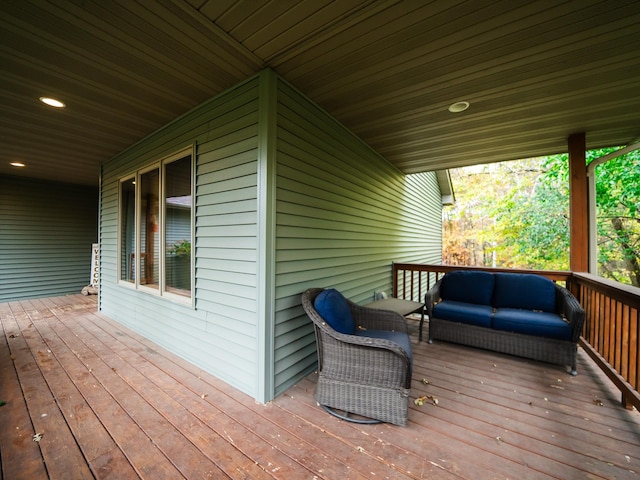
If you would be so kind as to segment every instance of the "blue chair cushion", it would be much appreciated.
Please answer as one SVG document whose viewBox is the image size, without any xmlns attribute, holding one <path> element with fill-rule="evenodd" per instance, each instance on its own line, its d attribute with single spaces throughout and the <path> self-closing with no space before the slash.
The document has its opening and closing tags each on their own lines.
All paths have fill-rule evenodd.
<svg viewBox="0 0 640 480">
<path fill-rule="evenodd" d="M 507 308 L 496 309 L 493 319 L 493 329 L 500 330 L 563 340 L 571 340 L 572 332 L 570 325 L 558 315 L 553 313 Z"/>
<path fill-rule="evenodd" d="M 407 354 L 412 365 L 412 349 L 409 335 L 404 332 L 380 330 L 358 330 L 356 333 L 357 336 L 373 338 L 387 339 L 399 345 Z"/>
<path fill-rule="evenodd" d="M 443 300 L 449 300 L 459 302 L 464 302 L 482 305 L 491 305 L 491 301 L 494 287 L 494 276 L 492 273 L 480 271 L 455 271 L 444 274 L 440 288 L 440 295 Z"/>
<path fill-rule="evenodd" d="M 495 286 L 492 304 L 496 308 L 512 308 L 528 310 L 539 310 L 552 313 L 556 313 L 556 306 L 555 287 L 552 281 L 542 276 L 530 274 L 500 273 L 495 273 Z"/>
<path fill-rule="evenodd" d="M 354 334 L 355 330 L 355 325 L 348 302 L 342 294 L 335 289 L 326 289 L 317 296 L 314 302 L 314 307 L 320 316 L 335 330 L 340 333 L 347 334 Z"/>
<path fill-rule="evenodd" d="M 445 300 L 436 304 L 433 310 L 433 315 L 435 318 L 491 328 L 492 324 L 492 317 L 493 309 L 491 306 L 474 304 L 454 301 Z"/>
</svg>

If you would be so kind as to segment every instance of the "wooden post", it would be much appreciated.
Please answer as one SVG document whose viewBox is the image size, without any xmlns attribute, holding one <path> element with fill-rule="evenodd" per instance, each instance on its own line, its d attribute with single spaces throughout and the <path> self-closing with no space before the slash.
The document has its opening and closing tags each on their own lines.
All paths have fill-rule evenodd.
<svg viewBox="0 0 640 480">
<path fill-rule="evenodd" d="M 589 257 L 588 252 L 588 194 L 585 133 L 571 134 L 568 138 L 569 166 L 570 198 L 570 270 L 574 272 L 588 272 Z"/>
</svg>

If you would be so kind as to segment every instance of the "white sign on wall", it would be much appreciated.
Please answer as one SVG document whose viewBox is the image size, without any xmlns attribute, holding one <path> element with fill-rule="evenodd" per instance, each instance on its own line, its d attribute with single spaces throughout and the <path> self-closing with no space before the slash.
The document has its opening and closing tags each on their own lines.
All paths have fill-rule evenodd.
<svg viewBox="0 0 640 480">
<path fill-rule="evenodd" d="M 96 243 L 92 245 L 91 270 L 91 274 L 90 285 L 97 288 L 99 284 L 99 270 L 100 266 L 99 261 L 99 245 L 100 244 Z"/>
</svg>

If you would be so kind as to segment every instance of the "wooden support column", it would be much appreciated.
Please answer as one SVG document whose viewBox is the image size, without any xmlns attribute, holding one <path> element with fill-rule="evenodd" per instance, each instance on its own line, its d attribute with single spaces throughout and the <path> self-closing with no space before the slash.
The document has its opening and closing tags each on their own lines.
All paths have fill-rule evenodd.
<svg viewBox="0 0 640 480">
<path fill-rule="evenodd" d="M 588 272 L 589 259 L 588 244 L 588 190 L 586 156 L 586 140 L 585 133 L 579 133 L 568 136 L 570 199 L 570 270 L 576 272 Z"/>
</svg>

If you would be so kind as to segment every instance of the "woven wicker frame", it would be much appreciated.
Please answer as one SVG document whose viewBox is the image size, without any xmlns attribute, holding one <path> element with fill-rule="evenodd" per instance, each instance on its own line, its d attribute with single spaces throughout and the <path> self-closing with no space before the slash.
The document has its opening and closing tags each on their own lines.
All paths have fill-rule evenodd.
<svg viewBox="0 0 640 480">
<path fill-rule="evenodd" d="M 433 307 L 440 298 L 439 292 L 440 281 L 426 294 L 426 302 L 429 319 L 429 342 L 436 340 L 442 340 L 532 359 L 559 365 L 569 366 L 571 375 L 576 375 L 577 345 L 584 323 L 584 311 L 573 295 L 565 288 L 555 284 L 557 312 L 567 320 L 572 330 L 572 339 L 566 341 L 497 330 L 440 319 L 433 317 Z"/>
<path fill-rule="evenodd" d="M 302 296 L 303 307 L 314 324 L 317 344 L 319 378 L 314 393 L 316 401 L 321 405 L 336 409 L 398 425 L 406 425 L 408 412 L 408 397 L 410 392 L 412 368 L 410 359 L 406 352 L 397 344 L 388 340 L 342 334 L 332 329 L 314 309 L 314 300 L 323 289 L 308 289 Z M 407 322 L 402 316 L 394 312 L 363 307 L 349 301 L 351 312 L 357 326 L 372 330 L 390 330 L 408 333 Z"/>
</svg>

